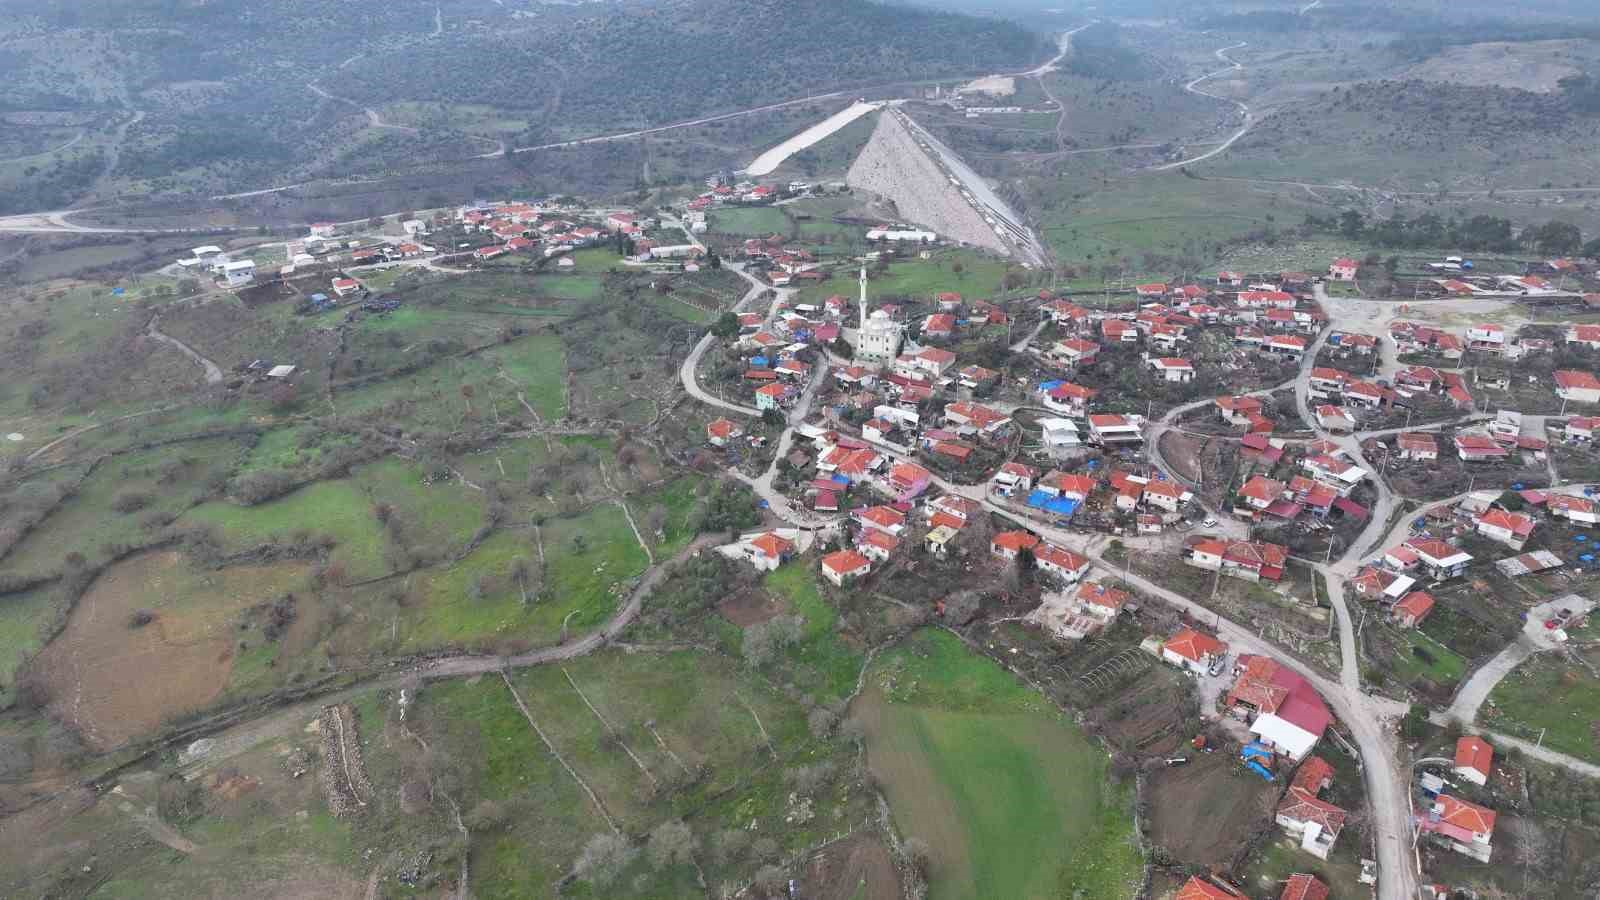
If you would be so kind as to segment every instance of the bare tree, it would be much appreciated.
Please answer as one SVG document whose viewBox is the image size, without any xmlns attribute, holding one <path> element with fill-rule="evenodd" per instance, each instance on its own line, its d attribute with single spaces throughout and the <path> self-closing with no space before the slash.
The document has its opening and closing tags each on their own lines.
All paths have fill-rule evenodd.
<svg viewBox="0 0 1600 900">
<path fill-rule="evenodd" d="M 691 829 L 680 820 L 670 820 L 659 825 L 651 831 L 647 845 L 647 853 L 655 866 L 663 867 L 691 862 L 697 841 Z"/>
<path fill-rule="evenodd" d="M 611 885 L 638 852 L 623 835 L 608 833 L 601 833 L 593 836 L 587 843 L 573 867 L 574 873 L 578 878 L 600 887 Z"/>
</svg>

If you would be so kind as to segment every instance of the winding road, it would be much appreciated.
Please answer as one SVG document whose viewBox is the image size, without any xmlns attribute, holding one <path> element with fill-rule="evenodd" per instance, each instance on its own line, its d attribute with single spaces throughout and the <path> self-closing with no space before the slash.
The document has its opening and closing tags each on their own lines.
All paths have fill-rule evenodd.
<svg viewBox="0 0 1600 900">
<path fill-rule="evenodd" d="M 1255 122 L 1249 106 L 1241 101 L 1208 92 L 1198 87 L 1201 83 L 1224 74 L 1243 70 L 1245 66 L 1226 56 L 1229 51 L 1249 46 L 1246 41 L 1214 51 L 1217 58 L 1229 65 L 1225 68 L 1203 75 L 1184 85 L 1184 91 L 1235 105 L 1243 115 L 1244 120 L 1241 128 L 1211 150 L 1199 155 L 1172 163 L 1151 167 L 1150 171 L 1165 171 L 1183 167 L 1210 159 L 1224 152 L 1251 130 Z"/>
</svg>

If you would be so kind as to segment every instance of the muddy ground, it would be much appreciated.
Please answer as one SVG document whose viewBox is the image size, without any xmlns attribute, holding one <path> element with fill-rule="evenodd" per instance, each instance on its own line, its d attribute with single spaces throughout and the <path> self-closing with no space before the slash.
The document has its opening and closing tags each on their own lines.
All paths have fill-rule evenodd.
<svg viewBox="0 0 1600 900">
<path fill-rule="evenodd" d="M 1230 865 L 1254 828 L 1270 821 L 1282 785 L 1268 782 L 1242 768 L 1232 754 L 1220 749 L 1213 753 L 1190 753 L 1190 764 L 1159 770 L 1149 779 L 1147 796 L 1150 804 L 1150 832 L 1153 845 L 1165 848 L 1172 858 L 1186 864 L 1209 867 Z"/>
</svg>

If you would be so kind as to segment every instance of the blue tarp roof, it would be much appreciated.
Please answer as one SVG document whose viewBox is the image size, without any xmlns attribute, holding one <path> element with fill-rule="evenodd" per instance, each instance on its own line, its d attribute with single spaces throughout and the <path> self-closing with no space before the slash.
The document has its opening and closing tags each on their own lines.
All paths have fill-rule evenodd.
<svg viewBox="0 0 1600 900">
<path fill-rule="evenodd" d="M 1044 490 L 1034 490 L 1028 497 L 1026 502 L 1028 506 L 1045 510 L 1060 516 L 1071 516 L 1079 504 L 1079 500 L 1059 498 Z"/>
<path fill-rule="evenodd" d="M 1041 382 L 1039 390 L 1048 391 L 1055 389 L 1065 383 L 1064 380 L 1053 380 Z"/>
<path fill-rule="evenodd" d="M 847 485 L 850 484 L 850 479 L 846 476 L 836 473 L 830 479 L 836 483 Z"/>
</svg>

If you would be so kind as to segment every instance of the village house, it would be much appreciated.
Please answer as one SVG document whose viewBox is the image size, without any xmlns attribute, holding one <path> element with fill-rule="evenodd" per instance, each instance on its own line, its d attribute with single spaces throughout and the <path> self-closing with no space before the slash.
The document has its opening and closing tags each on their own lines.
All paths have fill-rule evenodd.
<svg viewBox="0 0 1600 900">
<path fill-rule="evenodd" d="M 1328 431 L 1351 432 L 1356 429 L 1356 421 L 1344 407 L 1325 404 L 1316 408 L 1315 415 L 1318 426 Z"/>
<path fill-rule="evenodd" d="M 1262 400 L 1253 397 L 1237 396 L 1223 396 L 1216 399 L 1214 403 L 1218 410 L 1222 419 L 1230 424 L 1246 426 L 1250 425 L 1252 416 L 1259 416 L 1264 408 Z"/>
<path fill-rule="evenodd" d="M 1236 300 L 1236 306 L 1241 309 L 1254 310 L 1264 313 L 1268 309 L 1278 309 L 1293 310 L 1296 304 L 1295 296 L 1286 292 L 1275 290 L 1252 290 L 1240 293 Z"/>
<path fill-rule="evenodd" d="M 1140 336 L 1138 328 L 1132 323 L 1116 319 L 1103 319 L 1101 325 L 1102 336 L 1111 343 L 1137 343 Z"/>
<path fill-rule="evenodd" d="M 1088 572 L 1091 564 L 1090 560 L 1073 552 L 1049 543 L 1041 543 L 1033 549 L 1036 565 L 1040 571 L 1048 573 L 1069 583 L 1075 583 Z"/>
<path fill-rule="evenodd" d="M 1556 395 L 1565 400 L 1589 404 L 1600 403 L 1600 381 L 1592 373 L 1573 370 L 1558 370 L 1553 375 L 1556 385 Z"/>
<path fill-rule="evenodd" d="M 1435 605 L 1435 599 L 1429 594 L 1422 591 L 1412 591 L 1391 607 L 1391 613 L 1396 624 L 1403 628 L 1416 628 L 1431 612 Z"/>
<path fill-rule="evenodd" d="M 1219 287 L 1239 287 L 1243 285 L 1245 280 L 1244 276 L 1240 273 L 1229 271 L 1220 271 L 1216 277 L 1216 282 Z"/>
<path fill-rule="evenodd" d="M 1494 508 L 1476 519 L 1476 529 L 1479 534 L 1502 543 L 1515 550 L 1522 550 L 1535 528 L 1535 521 L 1528 516 Z"/>
<path fill-rule="evenodd" d="M 1275 821 L 1291 837 L 1297 839 L 1301 849 L 1321 859 L 1326 860 L 1344 826 L 1347 816 L 1346 810 L 1318 798 L 1321 792 L 1331 786 L 1333 769 L 1322 757 L 1312 756 L 1300 765 L 1276 812 Z"/>
<path fill-rule="evenodd" d="M 1171 352 L 1177 349 L 1178 345 L 1187 340 L 1184 326 L 1168 323 L 1154 324 L 1150 329 L 1150 338 L 1153 346 L 1165 352 Z"/>
<path fill-rule="evenodd" d="M 1371 355 L 1376 349 L 1377 339 L 1370 335 L 1346 332 L 1335 332 L 1329 336 L 1328 343 L 1341 349 L 1346 350 L 1358 355 Z"/>
<path fill-rule="evenodd" d="M 1161 299 L 1168 293 L 1168 286 L 1164 283 L 1151 283 L 1136 286 L 1135 291 L 1137 296 L 1142 299 Z"/>
<path fill-rule="evenodd" d="M 1342 392 L 1346 384 L 1354 380 L 1353 376 L 1340 370 L 1327 367 L 1316 367 L 1311 370 L 1308 380 L 1308 386 L 1313 397 L 1325 397 Z"/>
<path fill-rule="evenodd" d="M 1502 354 L 1506 347 L 1506 336 L 1503 326 L 1493 323 L 1482 323 L 1469 326 L 1466 333 L 1467 348 L 1477 351 L 1493 353 L 1497 355 Z"/>
<path fill-rule="evenodd" d="M 991 543 L 991 553 L 995 556 L 1008 561 L 1014 561 L 1022 550 L 1027 550 L 1031 552 L 1040 544 L 1039 538 L 1025 531 L 1012 530 L 1001 532 L 993 536 Z"/>
<path fill-rule="evenodd" d="M 1037 489 L 1054 497 L 1082 502 L 1095 490 L 1096 480 L 1088 475 L 1066 473 L 1058 470 L 1050 472 L 1038 482 Z"/>
<path fill-rule="evenodd" d="M 1347 497 L 1367 475 L 1366 469 L 1335 456 L 1325 454 L 1303 457 L 1300 467 L 1319 483 L 1331 487 L 1342 497 Z"/>
<path fill-rule="evenodd" d="M 1546 508 L 1552 517 L 1563 518 L 1576 523 L 1587 525 L 1600 524 L 1600 515 L 1594 502 L 1586 498 L 1560 494 L 1550 494 L 1547 499 Z"/>
<path fill-rule="evenodd" d="M 1393 604 L 1403 597 L 1416 582 L 1414 578 L 1388 569 L 1370 565 L 1363 568 L 1356 577 L 1347 582 L 1348 587 L 1364 600 L 1378 601 Z"/>
<path fill-rule="evenodd" d="M 1568 326 L 1564 336 L 1566 343 L 1572 343 L 1581 344 L 1592 350 L 1600 348 L 1600 325 L 1577 324 Z"/>
<path fill-rule="evenodd" d="M 1113 414 L 1090 414 L 1088 418 L 1091 442 L 1106 448 L 1129 446 L 1142 444 L 1144 439 L 1141 429 L 1142 417 Z"/>
<path fill-rule="evenodd" d="M 1457 433 L 1452 440 L 1457 453 L 1463 462 L 1485 462 L 1501 460 L 1509 455 L 1509 451 L 1499 443 L 1488 436 L 1483 434 Z"/>
<path fill-rule="evenodd" d="M 1286 359 L 1299 359 L 1305 353 L 1307 346 L 1305 338 L 1297 335 L 1274 335 L 1266 340 L 1265 350 L 1278 355 Z"/>
<path fill-rule="evenodd" d="M 1247 895 L 1229 886 L 1222 885 L 1208 877 L 1191 876 L 1174 897 L 1174 900 L 1247 900 Z"/>
<path fill-rule="evenodd" d="M 1441 837 L 1451 849 L 1485 863 L 1490 861 L 1492 854 L 1492 837 L 1497 813 L 1481 806 L 1440 793 L 1432 806 L 1417 813 L 1418 830 Z"/>
<path fill-rule="evenodd" d="M 1080 338 L 1074 337 L 1054 342 L 1045 355 L 1051 361 L 1067 367 L 1085 365 L 1094 361 L 1100 350 L 1100 344 Z"/>
<path fill-rule="evenodd" d="M 926 348 L 913 355 L 900 356 L 895 362 L 895 372 L 914 378 L 938 378 L 944 375 L 957 361 L 956 353 L 940 348 Z"/>
<path fill-rule="evenodd" d="M 880 505 L 854 511 L 851 519 L 865 530 L 879 530 L 897 538 L 905 528 L 906 515 L 892 507 Z"/>
<path fill-rule="evenodd" d="M 837 587 L 843 588 L 847 583 L 871 573 L 871 559 L 854 550 L 847 549 L 834 552 L 824 557 L 821 562 L 821 570 L 824 577 Z"/>
<path fill-rule="evenodd" d="M 1149 360 L 1149 366 L 1167 382 L 1175 382 L 1179 383 L 1191 381 L 1195 376 L 1195 371 L 1191 363 L 1184 359 L 1172 357 L 1156 358 Z"/>
<path fill-rule="evenodd" d="M 1031 467 L 1014 461 L 1003 463 L 991 479 L 991 491 L 1007 496 L 1019 493 L 1025 493 L 1032 490 L 1034 482 L 1037 477 L 1037 471 Z"/>
<path fill-rule="evenodd" d="M 1284 889 L 1278 900 L 1326 900 L 1330 895 L 1329 886 L 1314 875 L 1305 873 L 1292 874 L 1286 881 Z"/>
<path fill-rule="evenodd" d="M 886 475 L 875 483 L 877 487 L 891 496 L 898 502 L 908 502 L 924 492 L 931 482 L 931 472 L 915 463 L 901 462 L 891 465 Z"/>
<path fill-rule="evenodd" d="M 1304 677 L 1269 657 L 1243 653 L 1236 661 L 1234 671 L 1237 680 L 1226 696 L 1224 707 L 1232 715 L 1247 722 L 1259 742 L 1275 752 L 1296 761 L 1302 760 L 1319 742 L 1332 718 L 1322 698 Z"/>
<path fill-rule="evenodd" d="M 789 385 L 774 383 L 769 383 L 755 391 L 755 405 L 757 409 L 764 411 L 769 410 L 780 411 L 792 403 L 796 393 L 793 387 Z"/>
<path fill-rule="evenodd" d="M 746 557 L 759 571 L 770 572 L 780 567 L 782 563 L 792 558 L 795 552 L 795 544 L 773 532 L 765 532 L 748 541 L 744 546 Z"/>
<path fill-rule="evenodd" d="M 1193 494 L 1172 481 L 1153 480 L 1146 484 L 1141 498 L 1145 504 L 1170 513 L 1177 513 L 1187 502 L 1193 498 Z"/>
<path fill-rule="evenodd" d="M 1467 735 L 1458 739 L 1454 757 L 1453 774 L 1476 785 L 1485 786 L 1492 770 L 1493 747 L 1477 735 Z"/>
<path fill-rule="evenodd" d="M 1108 587 L 1096 582 L 1085 582 L 1078 589 L 1075 596 L 1077 602 L 1083 613 L 1105 623 L 1115 620 L 1131 600 L 1131 595 L 1125 591 Z"/>
<path fill-rule="evenodd" d="M 362 288 L 360 282 L 355 279 L 346 277 L 334 278 L 331 283 L 332 289 L 336 296 L 342 298 L 357 292 Z"/>
<path fill-rule="evenodd" d="M 1565 423 L 1563 432 L 1565 439 L 1569 442 L 1588 442 L 1594 439 L 1596 429 L 1600 427 L 1600 417 L 1573 417 Z"/>
<path fill-rule="evenodd" d="M 1396 436 L 1397 453 L 1400 459 L 1419 461 L 1433 461 L 1438 459 L 1438 447 L 1433 435 L 1428 433 L 1412 432 L 1403 432 Z"/>
<path fill-rule="evenodd" d="M 725 418 L 719 418 L 707 424 L 706 428 L 708 441 L 712 446 L 723 447 L 727 445 L 729 441 L 736 439 L 744 434 L 743 429 L 735 423 Z"/>
<path fill-rule="evenodd" d="M 1046 408 L 1072 416 L 1081 417 L 1087 414 L 1089 403 L 1099 391 L 1069 382 L 1061 382 L 1041 392 L 1041 401 Z"/>
<path fill-rule="evenodd" d="M 998 440 L 1008 433 L 1012 421 L 1010 417 L 982 405 L 965 402 L 947 404 L 944 411 L 944 420 L 960 434 L 975 434 L 985 440 Z"/>
<path fill-rule="evenodd" d="M 1226 657 L 1227 645 L 1215 638 L 1189 628 L 1184 628 L 1162 645 L 1162 659 L 1184 670 L 1197 674 L 1205 674 L 1213 664 Z"/>
<path fill-rule="evenodd" d="M 899 538 L 885 532 L 874 529 L 866 529 L 857 536 L 857 550 L 875 562 L 882 563 L 887 562 L 897 549 L 899 544 Z"/>
<path fill-rule="evenodd" d="M 1473 559 L 1471 555 L 1443 541 L 1434 539 L 1412 542 L 1410 545 L 1415 552 L 1418 560 L 1436 581 L 1459 576 Z"/>
<path fill-rule="evenodd" d="M 1255 475 L 1236 492 L 1237 502 L 1234 513 L 1244 518 L 1254 519 L 1284 498 L 1286 487 L 1284 483 L 1259 475 Z"/>
<path fill-rule="evenodd" d="M 1377 410 L 1393 403 L 1396 397 L 1393 391 L 1367 381 L 1356 381 L 1345 388 L 1343 394 L 1343 402 L 1347 406 L 1370 410 Z"/>
<path fill-rule="evenodd" d="M 1329 276 L 1333 281 L 1350 282 L 1356 280 L 1360 265 L 1357 261 L 1349 258 L 1341 258 L 1334 261 L 1329 268 Z"/>
<path fill-rule="evenodd" d="M 1182 553 L 1183 560 L 1189 565 L 1254 582 L 1262 580 L 1277 581 L 1282 578 L 1289 554 L 1287 547 L 1266 542 L 1234 541 L 1204 536 L 1186 538 Z"/>
<path fill-rule="evenodd" d="M 1234 342 L 1247 348 L 1259 350 L 1263 347 L 1266 337 L 1265 332 L 1252 326 L 1243 325 L 1234 327 Z"/>
</svg>

